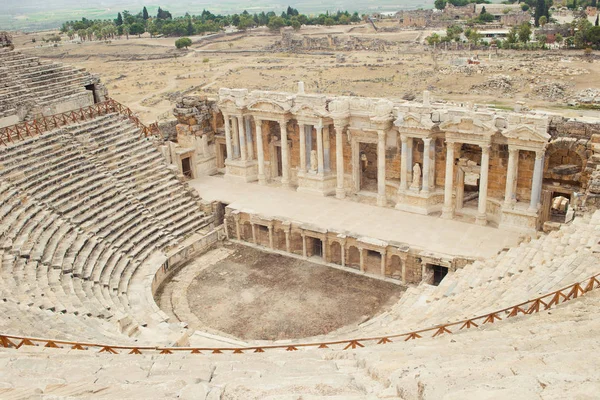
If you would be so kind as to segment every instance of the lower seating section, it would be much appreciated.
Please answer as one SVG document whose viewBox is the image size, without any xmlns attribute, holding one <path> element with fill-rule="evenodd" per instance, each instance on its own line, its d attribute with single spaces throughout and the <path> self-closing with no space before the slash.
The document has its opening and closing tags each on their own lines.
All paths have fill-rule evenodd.
<svg viewBox="0 0 600 400">
<path fill-rule="evenodd" d="M 341 336 L 347 337 L 358 332 L 362 335 L 382 335 L 405 332 L 479 316 L 523 302 L 583 280 L 598 272 L 600 231 L 600 210 L 591 216 L 577 219 L 572 223 L 539 238 L 502 252 L 495 257 L 482 261 L 478 261 L 454 272 L 449 272 L 438 286 L 424 284 L 408 289 L 397 304 L 389 311 L 362 324 L 358 327 L 346 328 L 336 333 Z"/>
<path fill-rule="evenodd" d="M 434 340 L 402 341 L 345 351 L 329 349 L 285 351 L 245 354 L 176 353 L 168 355 L 93 354 L 83 351 L 24 346 L 20 350 L 0 348 L 0 397 L 4 399 L 29 398 L 168 398 L 210 400 L 316 399 L 339 400 L 385 399 L 389 400 L 486 399 L 593 399 L 600 390 L 600 371 L 597 367 L 597 352 L 600 348 L 596 333 L 600 328 L 597 310 L 600 305 L 600 294 L 597 290 L 548 312 L 514 318 L 512 322 L 490 325 L 484 330 L 470 330 L 454 335 L 444 335 Z"/>
<path fill-rule="evenodd" d="M 24 333 L 18 317 L 24 307 L 32 311 L 28 315 L 43 320 L 44 316 L 53 315 L 52 323 L 47 325 L 53 337 L 101 340 L 112 337 L 136 336 L 140 330 L 162 324 L 167 318 L 151 300 L 139 303 L 139 294 L 129 294 L 129 286 L 136 277 L 144 278 L 160 265 L 160 254 L 192 234 L 210 225 L 213 221 L 201 211 L 198 196 L 184 185 L 172 167 L 168 166 L 151 140 L 141 138 L 139 129 L 128 119 L 117 114 L 110 114 L 75 125 L 53 131 L 0 149 L 0 238 L 1 264 L 0 306 L 10 318 L 2 330 Z M 78 320 L 83 332 L 104 332 L 95 338 L 69 328 L 72 320 Z M 28 326 L 36 326 L 45 324 L 39 322 Z"/>
</svg>

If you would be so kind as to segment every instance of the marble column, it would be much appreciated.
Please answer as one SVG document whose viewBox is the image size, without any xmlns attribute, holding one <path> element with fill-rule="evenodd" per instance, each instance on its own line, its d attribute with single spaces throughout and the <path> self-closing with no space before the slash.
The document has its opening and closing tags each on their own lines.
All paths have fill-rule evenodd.
<svg viewBox="0 0 600 400">
<path fill-rule="evenodd" d="M 378 130 L 377 157 L 377 181 L 378 185 L 377 206 L 386 206 L 386 189 L 385 180 L 386 176 L 385 165 L 386 167 L 385 158 L 386 132 L 383 130 Z"/>
<path fill-rule="evenodd" d="M 331 167 L 330 144 L 330 129 L 329 125 L 325 125 L 323 128 L 323 139 L 324 161 L 324 170 L 325 174 L 327 174 L 331 172 Z"/>
<path fill-rule="evenodd" d="M 364 256 L 364 249 L 362 248 L 358 248 L 359 252 L 359 265 L 360 271 L 364 273 L 365 271 L 365 264 L 364 266 L 365 261 Z"/>
<path fill-rule="evenodd" d="M 401 134 L 401 164 L 400 181 L 400 185 L 399 190 L 403 191 L 407 190 L 408 186 L 407 182 L 408 164 L 408 137 Z"/>
<path fill-rule="evenodd" d="M 263 121 L 259 119 L 255 119 L 256 129 L 257 159 L 258 157 L 258 180 L 259 184 L 264 185 L 266 184 L 266 178 L 264 170 L 264 153 L 262 131 L 262 125 Z"/>
<path fill-rule="evenodd" d="M 482 153 L 480 174 L 479 187 L 478 212 L 476 219 L 476 223 L 480 225 L 487 225 L 487 216 L 486 212 L 487 206 L 488 177 L 489 167 L 489 162 L 490 144 L 481 145 Z"/>
<path fill-rule="evenodd" d="M 256 231 L 256 227 L 254 223 L 251 223 L 252 239 L 253 242 L 256 246 L 257 242 Z"/>
<path fill-rule="evenodd" d="M 340 244 L 341 250 L 341 266 L 345 267 L 345 242 L 341 242 Z"/>
<path fill-rule="evenodd" d="M 303 257 L 306 258 L 307 258 L 307 248 L 306 235 L 303 233 L 301 234 L 302 238 L 303 252 Z"/>
<path fill-rule="evenodd" d="M 324 162 L 323 139 L 323 125 L 319 125 L 314 128 L 316 128 L 317 144 L 317 155 L 318 167 L 317 171 L 319 175 L 323 175 L 324 171 Z"/>
<path fill-rule="evenodd" d="M 232 135 L 232 139 L 233 153 L 232 159 L 237 159 L 240 157 L 239 138 L 239 125 L 236 121 L 236 117 L 231 117 Z"/>
<path fill-rule="evenodd" d="M 447 150 L 446 155 L 445 185 L 444 194 L 444 203 L 443 207 L 442 218 L 452 219 L 454 215 L 453 204 L 453 182 L 454 174 L 455 152 L 455 143 L 453 142 L 446 141 Z"/>
<path fill-rule="evenodd" d="M 334 126 L 336 133 L 336 176 L 337 180 L 336 187 L 336 196 L 339 200 L 345 198 L 344 179 L 344 169 L 343 146 L 343 126 L 340 124 L 335 124 Z"/>
<path fill-rule="evenodd" d="M 289 151 L 287 129 L 287 120 L 280 120 L 281 143 L 282 165 L 282 179 L 281 181 L 283 186 L 289 186 L 290 182 L 289 177 Z"/>
<path fill-rule="evenodd" d="M 226 146 L 227 156 L 227 160 L 232 160 L 234 156 L 233 152 L 232 141 L 232 137 L 230 119 L 229 115 L 223 114 L 225 129 Z"/>
<path fill-rule="evenodd" d="M 431 160 L 431 150 L 432 138 L 423 138 L 424 146 L 423 154 L 422 183 L 422 187 L 421 191 L 424 193 L 428 193 L 430 189 L 430 182 Z"/>
<path fill-rule="evenodd" d="M 272 223 L 268 225 L 269 244 L 270 249 L 274 249 L 274 244 L 273 229 L 273 225 Z"/>
<path fill-rule="evenodd" d="M 286 247 L 286 251 L 289 253 L 291 253 L 291 246 L 290 237 L 290 233 L 289 229 L 288 229 L 284 231 Z"/>
<path fill-rule="evenodd" d="M 245 118 L 245 127 L 247 146 L 247 156 L 248 160 L 253 160 L 254 158 L 254 149 L 252 133 L 250 116 L 246 117 Z"/>
<path fill-rule="evenodd" d="M 305 125 L 304 129 L 305 143 L 305 171 L 311 170 L 310 169 L 310 157 L 312 149 L 312 134 L 313 126 L 311 125 Z"/>
<path fill-rule="evenodd" d="M 299 128 L 300 130 L 299 134 L 300 158 L 300 172 L 305 173 L 306 171 L 306 159 L 307 161 L 306 154 L 306 125 L 304 124 L 300 124 Z"/>
<path fill-rule="evenodd" d="M 407 179 L 407 184 L 410 188 L 411 180 L 412 182 L 413 162 L 413 152 L 414 138 L 408 136 L 407 141 Z"/>
<path fill-rule="evenodd" d="M 384 277 L 387 275 L 385 275 L 386 263 L 386 252 L 385 250 L 380 252 L 381 256 L 380 274 Z"/>
<path fill-rule="evenodd" d="M 513 148 L 509 146 L 509 155 L 508 159 L 507 172 L 505 193 L 505 197 L 504 202 L 505 206 L 510 206 L 512 203 L 515 196 L 515 183 L 517 176 L 518 172 L 517 171 L 518 167 L 519 149 Z"/>
<path fill-rule="evenodd" d="M 247 152 L 247 143 L 244 122 L 244 117 L 242 116 L 238 116 L 240 117 L 236 117 L 238 122 L 238 130 L 241 160 L 246 162 L 248 153 Z"/>
<path fill-rule="evenodd" d="M 543 173 L 544 159 L 544 150 L 539 150 L 534 153 L 536 153 L 533 176 L 532 183 L 531 197 L 529 209 L 531 211 L 537 211 L 540 203 L 542 188 Z"/>
</svg>

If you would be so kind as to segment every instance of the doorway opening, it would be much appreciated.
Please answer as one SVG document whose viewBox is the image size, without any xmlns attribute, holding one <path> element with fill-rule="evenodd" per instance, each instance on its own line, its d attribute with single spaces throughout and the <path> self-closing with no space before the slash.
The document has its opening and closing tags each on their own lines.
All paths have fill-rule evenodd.
<svg viewBox="0 0 600 400">
<path fill-rule="evenodd" d="M 448 268 L 446 267 L 441 266 L 437 265 L 431 265 L 430 267 L 433 273 L 432 284 L 436 286 L 438 286 L 442 281 L 447 274 L 448 272 Z"/>
<path fill-rule="evenodd" d="M 361 143 L 359 145 L 359 161 L 360 165 L 359 170 L 359 190 L 362 191 L 377 192 L 378 187 L 377 182 L 377 143 Z"/>
<path fill-rule="evenodd" d="M 94 104 L 100 103 L 100 101 L 95 84 L 88 84 L 90 85 L 85 85 L 85 89 L 92 92 L 93 96 Z"/>
<path fill-rule="evenodd" d="M 184 157 L 186 158 L 182 158 L 181 163 L 182 161 L 182 171 L 183 175 L 187 178 L 193 178 L 191 163 L 190 157 Z"/>
</svg>

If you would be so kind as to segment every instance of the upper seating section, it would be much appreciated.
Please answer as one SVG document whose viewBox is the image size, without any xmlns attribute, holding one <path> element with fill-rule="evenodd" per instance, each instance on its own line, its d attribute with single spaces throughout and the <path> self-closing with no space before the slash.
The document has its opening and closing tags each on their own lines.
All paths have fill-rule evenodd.
<svg viewBox="0 0 600 400">
<path fill-rule="evenodd" d="M 197 194 L 189 190 L 166 162 L 149 138 L 141 138 L 140 129 L 129 119 L 118 114 L 107 115 L 59 129 L 0 148 L 0 308 L 7 317 L 2 324 L 2 331 L 25 332 L 28 326 L 51 336 L 99 341 L 122 336 L 121 342 L 142 329 L 159 325 L 167 319 L 152 301 L 139 303 L 139 293 L 130 294 L 129 288 L 132 283 L 154 273 L 158 265 L 152 265 L 152 257 L 179 243 L 188 236 L 210 225 L 213 220 L 201 211 Z M 19 313 L 26 313 L 32 321 L 20 326 L 30 319 L 20 318 Z"/>
<path fill-rule="evenodd" d="M 64 102 L 76 97 L 81 97 L 84 103 L 92 93 L 87 91 L 85 86 L 92 83 L 92 76 L 84 70 L 54 62 L 43 61 L 36 57 L 31 57 L 16 51 L 6 49 L 0 49 L 0 76 L 7 77 L 0 82 L 0 118 L 15 114 L 20 106 L 32 109 L 36 107 L 42 112 L 44 107 L 56 103 Z M 93 97 L 87 104 L 80 104 L 83 106 L 93 104 Z"/>
</svg>

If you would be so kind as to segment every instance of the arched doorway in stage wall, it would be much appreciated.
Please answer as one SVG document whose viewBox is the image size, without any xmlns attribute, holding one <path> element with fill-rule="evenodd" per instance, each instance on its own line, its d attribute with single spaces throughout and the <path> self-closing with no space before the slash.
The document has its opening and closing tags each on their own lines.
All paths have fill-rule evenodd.
<svg viewBox="0 0 600 400">
<path fill-rule="evenodd" d="M 394 279 L 402 279 L 402 263 L 400 257 L 397 255 L 392 255 L 389 260 L 386 271 L 386 276 L 390 277 Z"/>
<path fill-rule="evenodd" d="M 267 226 L 256 224 L 255 227 L 257 244 L 266 247 L 270 247 L 269 236 L 269 230 Z"/>
<path fill-rule="evenodd" d="M 357 269 L 360 269 L 360 255 L 359 250 L 357 247 L 353 246 L 349 246 L 348 251 L 348 255 L 347 259 L 346 266 Z"/>
<path fill-rule="evenodd" d="M 571 216 L 567 217 L 568 210 L 576 204 L 577 194 L 582 194 L 585 190 L 584 184 L 588 181 L 590 173 L 587 169 L 588 155 L 586 148 L 586 141 L 572 138 L 558 138 L 550 143 L 545 155 L 544 182 L 542 196 L 541 222 L 551 221 L 556 222 L 570 222 Z M 565 200 L 555 200 L 560 197 Z"/>
<path fill-rule="evenodd" d="M 342 265 L 342 257 L 341 244 L 336 241 L 332 241 L 330 247 L 330 262 L 335 264 Z"/>
<path fill-rule="evenodd" d="M 252 228 L 251 224 L 249 221 L 245 221 L 242 225 L 242 230 L 241 234 L 242 240 L 253 243 Z"/>
<path fill-rule="evenodd" d="M 280 229 L 275 229 L 274 232 L 274 245 L 275 249 L 283 251 L 287 251 L 286 245 L 285 234 L 284 230 Z"/>
</svg>

